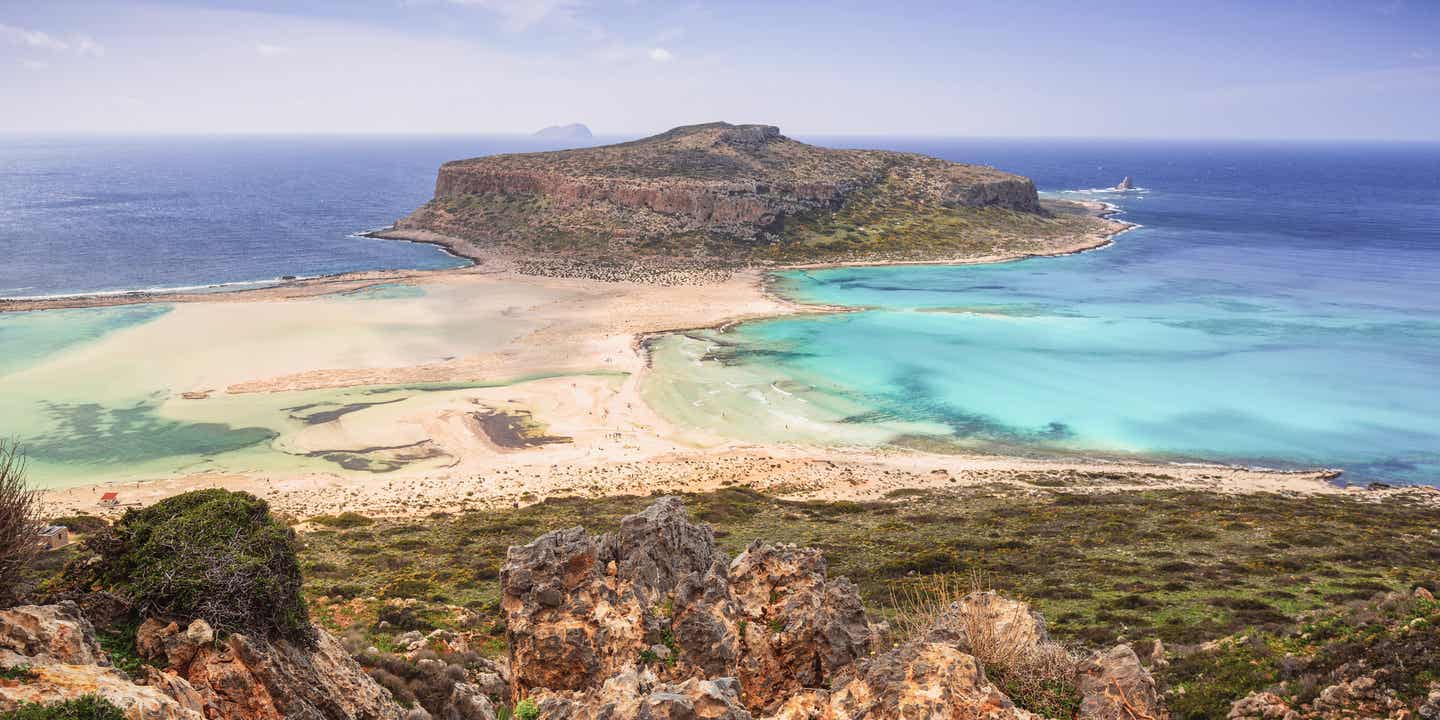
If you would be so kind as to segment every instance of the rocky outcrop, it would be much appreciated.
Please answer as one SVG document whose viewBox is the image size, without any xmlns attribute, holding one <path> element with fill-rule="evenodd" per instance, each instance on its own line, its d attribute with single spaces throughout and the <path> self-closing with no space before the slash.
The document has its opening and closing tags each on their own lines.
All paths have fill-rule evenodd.
<svg viewBox="0 0 1440 720">
<path fill-rule="evenodd" d="M 1134 189 L 1134 185 L 1131 176 L 1126 175 L 1120 183 L 1116 185 L 1113 189 L 1122 191 Z"/>
<path fill-rule="evenodd" d="M 869 652 L 869 631 L 854 587 L 844 580 L 827 580 L 818 552 L 755 544 L 732 563 L 716 547 L 710 527 L 690 524 L 679 501 L 670 497 L 625 520 L 617 532 L 595 538 L 578 528 L 550 533 L 525 546 L 511 548 L 500 577 L 509 643 L 512 691 L 519 698 L 541 688 L 553 691 L 585 691 L 641 666 L 660 681 L 726 677 L 739 679 L 745 705 L 758 710 L 801 688 L 827 683 L 835 672 Z"/>
<path fill-rule="evenodd" d="M 149 619 L 137 631 L 136 647 L 142 657 L 165 666 L 165 673 L 186 683 L 203 701 L 207 711 L 223 717 L 250 720 L 268 720 L 282 718 L 308 718 L 332 720 L 400 720 L 405 712 L 386 691 L 373 681 L 330 634 L 319 631 L 315 649 L 302 647 L 286 640 L 265 641 L 234 633 L 219 641 L 205 622 L 197 620 L 182 630 L 178 624 Z"/>
<path fill-rule="evenodd" d="M 980 656 L 984 647 L 1043 658 L 1077 688 L 1082 699 L 1081 718 L 1167 718 L 1152 680 L 1130 647 L 1122 645 L 1078 663 L 1048 639 L 1043 620 L 1026 605 L 991 593 L 971 593 L 937 614 L 934 630 L 884 653 L 872 655 L 872 630 L 853 584 L 827 576 L 822 556 L 814 550 L 755 542 L 731 562 L 716 546 L 710 527 L 690 523 L 679 500 L 666 497 L 639 514 L 625 518 L 616 532 L 594 537 L 579 527 L 550 533 L 525 546 L 511 548 L 500 577 L 510 650 L 512 700 L 530 698 L 544 718 L 747 718 L 830 720 L 910 718 L 980 718 L 1027 720 L 1036 716 L 1019 706 L 990 680 Z"/>
<path fill-rule="evenodd" d="M 27 605 L 0 612 L 0 666 L 69 664 L 76 665 L 109 665 L 103 654 L 99 649 L 93 627 L 73 601 L 44 606 Z"/>
<path fill-rule="evenodd" d="M 51 703 L 93 694 L 105 699 L 121 709 L 130 720 L 201 720 L 199 709 L 181 702 L 161 688 L 138 685 L 113 666 L 98 645 L 94 629 L 75 604 L 67 602 L 55 605 L 17 607 L 0 613 L 0 668 L 10 669 L 18 677 L 0 678 L 0 712 L 13 710 L 25 703 Z"/>
<path fill-rule="evenodd" d="M 369 678 L 333 637 L 320 630 L 315 649 L 280 640 L 268 643 L 235 633 L 222 639 L 201 619 L 184 626 L 148 619 L 136 634 L 136 651 L 154 666 L 143 666 L 139 677 L 130 677 L 114 667 L 97 643 L 95 629 L 73 602 L 43 606 L 23 606 L 0 612 L 0 668 L 15 668 L 14 677 L 0 679 L 0 711 L 13 709 L 22 703 L 62 701 L 95 694 L 120 707 L 131 720 L 199 720 L 204 717 L 237 720 L 275 720 L 300 717 L 309 720 L 399 720 L 406 714 L 386 691 Z M 456 707 L 488 708 L 488 699 L 466 697 L 457 697 Z M 484 713 L 463 718 L 489 718 Z"/>
<path fill-rule="evenodd" d="M 1029 179 L 985 167 L 961 164 L 909 153 L 821 148 L 790 140 L 774 126 L 713 123 L 682 127 L 634 142 L 553 152 L 503 155 L 449 162 L 439 169 L 433 201 L 395 225 L 402 232 L 426 231 L 524 251 L 562 251 L 608 257 L 634 255 L 727 257 L 781 240 L 786 219 L 839 210 L 866 191 L 882 186 L 890 189 L 886 197 L 938 208 L 998 207 L 1028 213 L 1041 213 L 1037 191 Z"/>
<path fill-rule="evenodd" d="M 1131 646 L 1121 644 L 1105 652 L 1097 652 L 1079 666 L 1077 685 L 1082 698 L 1079 716 L 1082 720 L 1133 720 L 1137 718 L 1158 718 L 1164 715 L 1165 710 L 1154 680 L 1144 668 Z"/>
</svg>

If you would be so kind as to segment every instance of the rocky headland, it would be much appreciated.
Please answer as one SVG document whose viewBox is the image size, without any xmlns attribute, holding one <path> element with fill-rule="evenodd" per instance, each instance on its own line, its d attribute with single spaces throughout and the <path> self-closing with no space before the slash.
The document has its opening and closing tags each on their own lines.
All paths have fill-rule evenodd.
<svg viewBox="0 0 1440 720">
<path fill-rule="evenodd" d="M 434 199 L 380 235 L 443 243 L 461 255 L 514 257 L 523 272 L 646 279 L 647 269 L 729 268 L 758 263 L 935 261 L 1067 252 L 1100 244 L 1126 225 L 1099 217 L 1093 208 L 1068 202 L 1042 202 L 1030 179 L 991 168 L 900 152 L 822 148 L 786 138 L 775 126 L 712 123 L 681 127 L 633 142 L 563 151 L 499 155 L 445 163 L 438 172 Z"/>
</svg>

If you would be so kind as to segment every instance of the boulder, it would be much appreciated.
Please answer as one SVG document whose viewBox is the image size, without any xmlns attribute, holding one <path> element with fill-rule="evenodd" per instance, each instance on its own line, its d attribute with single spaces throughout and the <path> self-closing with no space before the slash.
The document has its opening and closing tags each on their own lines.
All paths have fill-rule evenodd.
<svg viewBox="0 0 1440 720">
<path fill-rule="evenodd" d="M 665 683 L 658 680 L 653 672 L 629 666 L 592 692 L 553 693 L 547 690 L 540 691 L 531 698 L 539 707 L 541 720 L 618 720 L 628 718 L 643 718 L 650 720 L 751 720 L 752 716 L 739 699 L 739 684 L 731 678 L 708 680 L 693 678 L 677 683 Z"/>
<path fill-rule="evenodd" d="M 1084 720 L 1161 720 L 1168 715 L 1153 678 L 1144 668 L 1135 652 L 1129 645 L 1121 644 L 1107 651 L 1097 652 L 1080 664 L 1077 673 L 1077 684 L 1082 700 L 1078 717 Z"/>
<path fill-rule="evenodd" d="M 826 579 L 823 560 L 817 552 L 754 544 L 732 564 L 716 546 L 710 527 L 690 523 L 679 500 L 665 497 L 641 513 L 625 518 L 615 533 L 593 538 L 580 528 L 552 532 L 523 547 L 511 548 L 500 576 L 510 649 L 511 686 L 514 697 L 525 697 L 540 689 L 583 694 L 643 665 L 659 682 L 738 677 L 743 704 L 755 711 L 780 703 L 800 688 L 826 685 L 837 671 L 869 652 L 869 632 L 855 587 L 846 581 Z"/>
<path fill-rule="evenodd" d="M 18 681 L 0 680 L 0 712 L 11 711 L 26 703 L 51 703 L 77 699 L 88 694 L 101 697 L 121 709 L 128 720 L 204 720 L 205 716 L 192 707 L 187 707 L 158 688 L 136 685 L 115 668 L 91 664 L 44 664 L 35 666 L 28 678 Z"/>
<path fill-rule="evenodd" d="M 1256 692 L 1234 702 L 1227 716 L 1228 720 L 1296 720 L 1301 716 L 1294 710 L 1279 696 L 1270 692 Z"/>
<path fill-rule="evenodd" d="M 810 717 L 840 720 L 858 719 L 881 720 L 920 718 L 968 718 L 1030 720 L 1032 714 L 1019 708 L 988 680 L 982 666 L 975 658 L 951 644 L 917 641 L 905 645 L 865 663 L 856 677 L 833 692 L 819 715 L 801 714 L 782 716 L 787 720 Z"/>
<path fill-rule="evenodd" d="M 82 665 L 110 665 L 96 641 L 94 628 L 72 601 L 58 604 L 41 606 L 25 605 L 0 612 L 0 666 L 69 664 Z"/>
<path fill-rule="evenodd" d="M 212 629 L 201 621 L 191 622 L 183 632 L 177 623 L 149 619 L 137 631 L 137 650 L 143 658 L 166 665 L 167 673 L 187 683 L 204 704 L 221 717 L 243 720 L 279 720 L 283 718 L 309 718 L 331 720 L 400 720 L 405 713 L 388 692 L 370 678 L 331 635 L 318 629 L 316 646 L 312 650 L 283 639 L 268 641 L 233 633 L 217 643 Z"/>
</svg>

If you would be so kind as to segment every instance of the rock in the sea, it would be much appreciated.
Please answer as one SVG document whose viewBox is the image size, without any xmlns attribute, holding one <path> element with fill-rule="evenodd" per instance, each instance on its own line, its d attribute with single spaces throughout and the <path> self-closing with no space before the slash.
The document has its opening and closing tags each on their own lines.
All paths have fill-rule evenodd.
<svg viewBox="0 0 1440 720">
<path fill-rule="evenodd" d="M 1135 188 L 1131 176 L 1126 175 L 1121 182 L 1114 187 L 1115 190 L 1130 190 Z"/>
<path fill-rule="evenodd" d="M 573 123 L 564 125 L 548 126 L 534 133 L 535 137 L 554 139 L 589 140 L 594 136 L 591 131 L 586 125 L 579 123 Z"/>
<path fill-rule="evenodd" d="M 869 206 L 885 204 L 898 213 L 992 207 L 1027 213 L 1042 213 L 1036 188 L 1029 179 L 987 167 L 961 164 L 910 153 L 823 148 L 783 137 L 778 127 L 717 122 L 676 128 L 654 136 L 625 143 L 552 152 L 497 155 L 445 163 L 439 170 L 432 201 L 394 226 L 401 231 L 423 230 L 473 241 L 485 248 L 504 247 L 523 257 L 554 256 L 549 249 L 560 237 L 569 252 L 604 258 L 665 256 L 671 259 L 703 257 L 734 262 L 766 248 L 782 236 L 787 221 L 840 210 L 859 197 Z"/>
</svg>

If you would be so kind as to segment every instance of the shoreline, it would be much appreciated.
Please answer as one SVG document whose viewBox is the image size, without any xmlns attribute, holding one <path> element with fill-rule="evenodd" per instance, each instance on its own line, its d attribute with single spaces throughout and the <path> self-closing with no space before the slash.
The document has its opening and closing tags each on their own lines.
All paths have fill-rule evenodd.
<svg viewBox="0 0 1440 720">
<path fill-rule="evenodd" d="M 38 296 L 0 297 L 0 313 L 61 309 L 77 309 L 157 303 L 236 302 L 287 299 L 353 291 L 377 283 L 415 281 L 456 274 L 513 272 L 516 259 L 501 251 L 484 251 L 466 240 L 429 231 L 390 227 L 354 232 L 354 236 L 432 245 L 470 264 L 454 268 L 365 270 L 285 279 L 241 281 L 161 289 L 118 290 Z M 1087 207 L 1094 216 L 1115 224 L 1102 233 L 1079 238 L 1052 251 L 1010 253 L 973 257 L 902 260 L 879 259 L 801 263 L 756 264 L 731 267 L 733 273 L 761 272 L 848 267 L 881 267 L 895 265 L 960 265 L 993 264 L 1045 257 L 1061 257 L 1106 248 L 1119 235 L 1142 226 L 1112 217 L 1124 211 L 1110 204 L 1097 201 L 1066 200 Z M 552 277 L 539 274 L 530 277 Z"/>
<path fill-rule="evenodd" d="M 281 312 L 285 301 L 319 298 L 395 281 L 419 285 L 441 296 L 449 309 L 482 324 L 487 311 L 517 312 L 538 324 L 523 334 L 479 355 L 374 367 L 298 365 L 289 373 L 270 370 L 242 381 L 170 388 L 173 396 L 204 404 L 212 391 L 220 397 L 430 382 L 462 382 L 524 375 L 516 369 L 550 371 L 549 378 L 455 392 L 458 400 L 401 417 L 366 419 L 365 411 L 345 416 L 343 428 L 367 438 L 409 427 L 452 460 L 449 464 L 374 473 L 305 470 L 174 472 L 149 478 L 114 479 L 45 490 L 46 503 L 71 511 L 90 512 L 101 489 L 122 490 L 125 501 L 150 502 L 185 490 L 219 486 L 251 490 L 292 514 L 307 515 L 361 508 L 378 515 L 407 515 L 446 509 L 526 504 L 557 494 L 613 494 L 686 491 L 744 483 L 794 497 L 870 499 L 900 488 L 1008 483 L 1023 487 L 1034 473 L 1114 474 L 1094 483 L 1094 489 L 1117 490 L 1173 485 L 1238 492 L 1347 493 L 1330 470 L 1281 470 L 1135 459 L 1054 456 L 1029 458 L 997 454 L 945 454 L 888 446 L 829 446 L 779 442 L 756 444 L 727 439 L 709 430 L 673 427 L 641 397 L 639 389 L 651 367 L 651 343 L 660 336 L 707 328 L 724 330 L 743 322 L 794 315 L 854 312 L 864 308 L 812 305 L 783 296 L 773 286 L 779 266 L 743 268 L 721 283 L 671 286 L 519 274 L 507 266 L 508 258 L 473 252 L 475 266 L 434 270 L 352 273 L 241 291 L 158 297 L 91 297 L 83 306 L 192 301 L 201 316 L 230 303 L 277 303 L 265 312 Z M 465 406 L 530 412 L 548 434 L 570 440 L 524 448 L 501 447 L 473 432 Z M 970 264 L 1072 254 L 1104 247 L 1137 224 L 1115 221 L 1109 232 L 1065 244 L 1052 253 L 1029 253 L 959 261 Z M 533 307 L 494 308 L 488 298 L 502 288 L 526 288 L 539 298 Z M 814 480 L 801 489 L 791 476 L 767 479 L 775 467 L 801 468 Z M 409 240 L 462 245 L 462 239 L 408 233 Z M 0 301 L 0 310 L 41 309 L 36 302 L 21 308 Z M 592 375 L 599 368 L 613 373 L 614 381 Z M 958 264 L 954 259 L 903 263 Z M 44 305 L 75 307 L 74 299 Z"/>
</svg>

